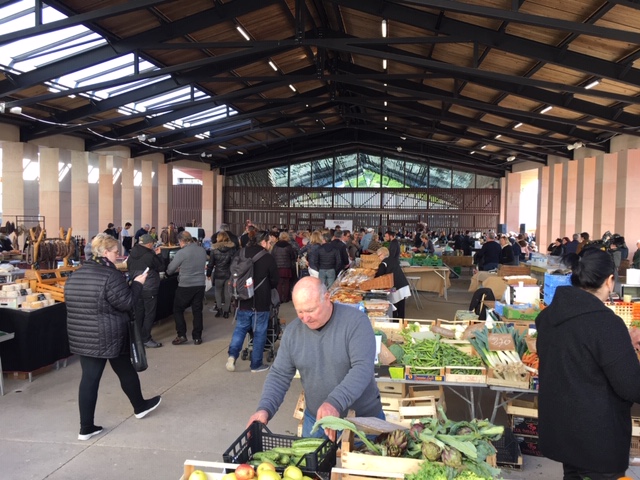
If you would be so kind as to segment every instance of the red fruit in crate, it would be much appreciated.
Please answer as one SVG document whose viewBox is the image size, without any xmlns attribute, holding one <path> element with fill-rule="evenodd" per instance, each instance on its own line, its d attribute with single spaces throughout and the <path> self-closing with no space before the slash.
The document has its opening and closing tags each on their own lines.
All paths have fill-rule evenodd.
<svg viewBox="0 0 640 480">
<path fill-rule="evenodd" d="M 255 474 L 255 470 L 251 465 L 245 464 L 241 464 L 236 468 L 235 473 L 237 480 L 250 480 L 254 478 Z"/>
</svg>

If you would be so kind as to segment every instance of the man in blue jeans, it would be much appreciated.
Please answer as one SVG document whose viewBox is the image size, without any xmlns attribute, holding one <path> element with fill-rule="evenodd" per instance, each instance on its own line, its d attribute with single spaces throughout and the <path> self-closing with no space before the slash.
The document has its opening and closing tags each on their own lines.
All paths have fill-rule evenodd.
<svg viewBox="0 0 640 480">
<path fill-rule="evenodd" d="M 235 363 L 242 349 L 245 337 L 249 331 L 253 331 L 253 345 L 250 368 L 253 373 L 263 372 L 269 369 L 269 365 L 263 363 L 264 349 L 266 342 L 271 304 L 271 289 L 277 287 L 279 279 L 278 270 L 275 260 L 271 254 L 266 254 L 253 263 L 253 274 L 254 296 L 249 299 L 239 301 L 236 314 L 236 326 L 234 330 L 228 352 L 229 356 L 226 365 L 226 369 L 231 372 L 235 371 Z M 247 232 L 247 244 L 244 248 L 246 258 L 252 258 L 261 251 L 269 249 L 270 232 L 259 232 L 251 228 Z"/>
<path fill-rule="evenodd" d="M 370 416 L 384 419 L 378 387 L 375 380 L 374 367 L 376 352 L 375 335 L 369 319 L 364 313 L 351 306 L 332 302 L 325 286 L 318 278 L 304 277 L 297 282 L 294 288 L 292 298 L 298 317 L 288 324 L 282 338 L 276 359 L 266 379 L 257 412 L 250 417 L 248 425 L 255 421 L 266 424 L 275 414 L 282 403 L 297 369 L 299 372 L 306 400 L 302 437 L 308 437 L 316 420 L 328 416 L 345 417 L 349 410 L 354 410 L 357 416 Z M 325 434 L 334 442 L 336 437 L 335 430 L 317 431 L 318 436 Z"/>
</svg>

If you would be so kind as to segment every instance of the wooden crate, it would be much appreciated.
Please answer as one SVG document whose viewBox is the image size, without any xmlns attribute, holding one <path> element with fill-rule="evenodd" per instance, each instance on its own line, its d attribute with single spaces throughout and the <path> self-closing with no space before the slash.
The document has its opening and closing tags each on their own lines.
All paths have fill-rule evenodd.
<svg viewBox="0 0 640 480">
<path fill-rule="evenodd" d="M 486 383 L 489 385 L 501 386 L 527 390 L 530 389 L 530 376 L 528 373 L 520 380 L 506 380 L 495 376 L 493 368 L 487 368 L 487 379 Z"/>
<path fill-rule="evenodd" d="M 371 319 L 372 327 L 374 330 L 379 330 L 383 332 L 387 335 L 387 340 L 391 342 L 398 343 L 404 342 L 404 338 L 402 337 L 401 333 L 405 325 L 401 322 L 389 321 L 383 321 Z"/>
<path fill-rule="evenodd" d="M 335 467 L 331 470 L 331 480 L 404 480 L 404 473 L 375 471 L 367 471 Z"/>
<path fill-rule="evenodd" d="M 509 415 L 532 418 L 538 418 L 538 414 L 537 397 L 535 397 L 533 401 L 524 400 L 520 398 L 512 399 L 505 395 L 502 400 L 506 402 L 505 411 Z"/>
<path fill-rule="evenodd" d="M 405 366 L 405 379 L 415 381 L 426 381 L 445 382 L 445 371 L 444 367 L 425 367 Z"/>
<path fill-rule="evenodd" d="M 305 406 L 306 406 L 304 391 L 300 393 L 296 406 L 294 410 L 293 417 L 301 421 L 304 417 Z"/>
<path fill-rule="evenodd" d="M 446 382 L 463 383 L 472 383 L 485 384 L 487 379 L 487 371 L 486 367 L 448 366 L 445 369 Z M 459 370 L 470 372 L 465 374 L 459 373 L 452 373 Z"/>
<path fill-rule="evenodd" d="M 418 471 L 423 460 L 412 459 L 408 458 L 388 457 L 369 455 L 353 451 L 354 439 L 354 433 L 350 431 L 343 431 L 341 449 L 341 464 L 342 468 L 363 471 L 383 472 L 385 471 L 405 474 L 408 473 L 414 473 Z"/>
<path fill-rule="evenodd" d="M 233 464 L 218 462 L 213 462 L 201 460 L 185 460 L 183 468 L 183 473 L 179 480 L 188 480 L 190 475 L 196 470 L 202 470 L 206 475 L 208 480 L 220 480 L 226 472 L 233 472 L 240 464 Z"/>
</svg>

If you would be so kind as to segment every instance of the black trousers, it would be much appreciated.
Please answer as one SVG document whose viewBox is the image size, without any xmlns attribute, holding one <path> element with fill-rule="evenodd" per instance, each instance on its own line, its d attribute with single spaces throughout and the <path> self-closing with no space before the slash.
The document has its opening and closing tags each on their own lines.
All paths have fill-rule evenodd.
<svg viewBox="0 0 640 480">
<path fill-rule="evenodd" d="M 576 467 L 567 464 L 563 464 L 563 469 L 564 473 L 563 480 L 615 480 L 625 476 L 625 471 L 614 473 L 602 473 L 592 472 Z"/>
<path fill-rule="evenodd" d="M 132 366 L 131 361 L 128 355 L 122 355 L 115 358 L 107 359 L 83 356 L 79 356 L 82 370 L 82 376 L 79 388 L 79 401 L 80 419 L 81 427 L 90 427 L 94 425 L 95 408 L 97 403 L 99 384 L 106 364 L 108 360 L 113 370 L 119 378 L 122 389 L 129 399 L 135 411 L 141 409 L 144 405 L 144 400 L 138 375 Z"/>
<path fill-rule="evenodd" d="M 393 318 L 405 318 L 405 309 L 406 299 L 403 299 L 393 305 L 397 308 L 396 309 L 393 313 Z"/>
<path fill-rule="evenodd" d="M 157 295 L 147 296 L 143 293 L 138 299 L 135 306 L 135 319 L 141 333 L 141 338 L 145 343 L 151 340 L 151 330 L 156 317 L 157 305 Z"/>
<path fill-rule="evenodd" d="M 186 336 L 187 327 L 184 317 L 184 311 L 191 305 L 193 317 L 193 323 L 192 338 L 197 339 L 202 338 L 203 326 L 203 308 L 205 289 L 205 285 L 192 287 L 178 287 L 175 294 L 173 311 L 177 334 L 179 336 Z"/>
</svg>

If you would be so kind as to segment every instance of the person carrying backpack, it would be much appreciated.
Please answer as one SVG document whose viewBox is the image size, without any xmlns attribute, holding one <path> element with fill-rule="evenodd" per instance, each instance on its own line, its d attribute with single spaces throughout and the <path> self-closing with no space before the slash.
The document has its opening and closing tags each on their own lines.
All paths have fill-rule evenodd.
<svg viewBox="0 0 640 480">
<path fill-rule="evenodd" d="M 231 372 L 235 371 L 235 363 L 242 349 L 245 337 L 249 331 L 253 330 L 253 345 L 250 368 L 253 373 L 263 372 L 269 369 L 269 365 L 263 363 L 264 348 L 266 343 L 271 305 L 271 290 L 277 287 L 279 279 L 278 270 L 275 259 L 268 252 L 270 232 L 258 232 L 254 230 L 247 232 L 248 238 L 247 246 L 241 249 L 233 259 L 231 264 L 230 293 L 237 300 L 236 321 L 236 326 L 232 336 L 228 351 L 228 359 L 226 363 L 226 369 Z M 248 277 L 252 278 L 252 288 L 246 288 Z M 252 259 L 251 263 L 245 262 L 244 259 Z"/>
</svg>

